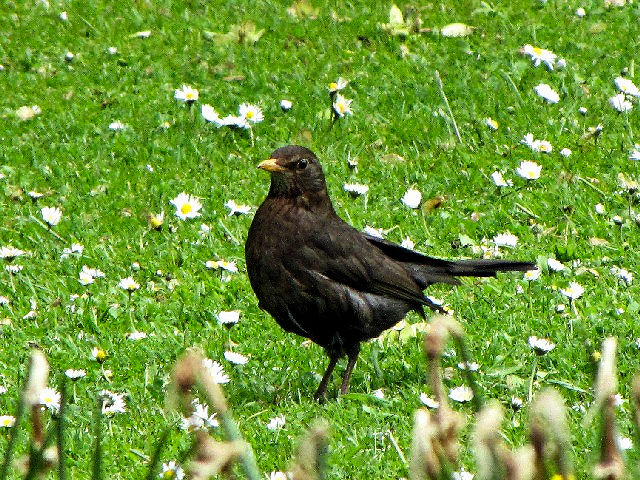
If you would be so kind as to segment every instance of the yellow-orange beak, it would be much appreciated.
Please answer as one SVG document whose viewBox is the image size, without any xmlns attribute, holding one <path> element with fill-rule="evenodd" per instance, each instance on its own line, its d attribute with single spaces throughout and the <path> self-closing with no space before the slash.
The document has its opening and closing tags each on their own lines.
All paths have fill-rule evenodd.
<svg viewBox="0 0 640 480">
<path fill-rule="evenodd" d="M 266 171 L 271 172 L 282 172 L 286 170 L 286 169 L 277 163 L 277 159 L 270 158 L 268 159 L 263 161 L 259 163 L 257 167 Z"/>
</svg>

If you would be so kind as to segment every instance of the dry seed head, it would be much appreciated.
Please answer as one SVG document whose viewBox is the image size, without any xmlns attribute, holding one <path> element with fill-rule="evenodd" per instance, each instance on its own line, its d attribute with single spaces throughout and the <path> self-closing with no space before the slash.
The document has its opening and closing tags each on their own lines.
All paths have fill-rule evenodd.
<svg viewBox="0 0 640 480">
<path fill-rule="evenodd" d="M 425 353 L 430 361 L 436 360 L 442 353 L 448 339 L 449 334 L 444 315 L 436 315 L 433 319 L 428 333 L 425 335 L 424 344 Z"/>
<path fill-rule="evenodd" d="M 497 455 L 500 449 L 500 428 L 503 418 L 503 414 L 502 407 L 497 403 L 493 402 L 486 406 L 478 413 L 475 427 L 473 433 L 473 443 L 478 471 L 479 478 L 491 478 L 491 472 L 499 472 L 503 471 L 502 466 L 498 460 Z"/>
<path fill-rule="evenodd" d="M 440 476 L 440 464 L 436 453 L 438 432 L 437 427 L 430 414 L 426 409 L 420 409 L 415 412 L 411 451 L 410 465 L 409 467 L 411 480 L 420 480 L 426 478 L 430 480 L 437 480 Z"/>
<path fill-rule="evenodd" d="M 617 340 L 613 337 L 609 337 L 604 340 L 602 350 L 602 357 L 596 380 L 595 391 L 596 400 L 595 404 L 599 404 L 611 395 L 615 394 L 617 390 L 617 381 L 616 374 L 615 355 Z"/>
<path fill-rule="evenodd" d="M 248 447 L 243 441 L 227 442 L 220 442 L 215 440 L 203 431 L 196 432 L 195 457 L 189 464 L 188 469 L 191 475 L 194 480 L 204 480 L 218 474 L 223 471 L 230 469 L 233 462 L 240 458 Z"/>
<path fill-rule="evenodd" d="M 30 406 L 38 404 L 40 393 L 47 386 L 49 371 L 49 365 L 43 353 L 40 350 L 34 349 L 32 351 L 27 384 L 25 391 L 25 402 Z"/>
<path fill-rule="evenodd" d="M 291 470 L 293 480 L 316 480 L 322 478 L 321 473 L 323 458 L 326 455 L 328 446 L 328 424 L 324 421 L 318 419 L 305 435 L 298 447 L 294 466 Z"/>
</svg>

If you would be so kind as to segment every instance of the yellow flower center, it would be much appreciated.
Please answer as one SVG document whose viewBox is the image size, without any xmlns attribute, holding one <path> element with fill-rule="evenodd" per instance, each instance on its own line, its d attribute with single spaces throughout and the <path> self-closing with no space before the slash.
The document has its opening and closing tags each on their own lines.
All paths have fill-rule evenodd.
<svg viewBox="0 0 640 480">
<path fill-rule="evenodd" d="M 246 114 L 246 118 L 249 119 L 253 118 L 254 116 L 254 112 L 252 111 L 248 111 Z"/>
<path fill-rule="evenodd" d="M 329 88 L 332 92 L 333 91 L 337 90 L 338 86 L 336 82 L 332 82 L 329 84 Z"/>
<path fill-rule="evenodd" d="M 192 204 L 186 203 L 181 207 L 181 212 L 185 215 L 191 212 L 193 209 L 191 205 Z"/>
<path fill-rule="evenodd" d="M 173 479 L 175 476 L 175 471 L 173 470 L 168 470 L 164 472 L 163 477 L 163 478 L 168 479 Z"/>
<path fill-rule="evenodd" d="M 541 55 L 543 53 L 543 49 L 538 47 L 533 47 L 533 52 L 537 55 Z"/>
<path fill-rule="evenodd" d="M 186 99 L 189 100 L 194 100 L 195 98 L 195 96 L 193 92 L 187 92 L 185 96 Z"/>
<path fill-rule="evenodd" d="M 338 104 L 337 106 L 340 113 L 344 113 L 346 109 L 344 104 Z"/>
</svg>

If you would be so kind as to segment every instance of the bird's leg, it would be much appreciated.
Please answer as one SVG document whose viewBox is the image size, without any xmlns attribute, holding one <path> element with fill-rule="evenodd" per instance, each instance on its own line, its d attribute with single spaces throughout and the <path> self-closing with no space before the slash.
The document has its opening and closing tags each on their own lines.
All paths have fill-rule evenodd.
<svg viewBox="0 0 640 480">
<path fill-rule="evenodd" d="M 326 395 L 326 391 L 329 380 L 339 358 L 337 355 L 330 355 L 330 360 L 326 370 L 315 394 L 314 395 L 314 400 L 321 402 L 325 401 Z"/>
<path fill-rule="evenodd" d="M 348 360 L 347 366 L 344 374 L 342 383 L 340 389 L 340 394 L 343 395 L 348 393 L 349 387 L 350 377 L 357 360 L 360 350 L 360 345 L 359 343 L 354 346 L 347 352 Z"/>
</svg>

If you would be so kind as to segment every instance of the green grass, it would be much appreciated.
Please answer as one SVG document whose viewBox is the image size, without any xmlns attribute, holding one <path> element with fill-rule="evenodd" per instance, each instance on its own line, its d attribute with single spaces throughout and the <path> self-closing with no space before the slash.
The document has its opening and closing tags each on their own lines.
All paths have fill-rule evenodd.
<svg viewBox="0 0 640 480">
<path fill-rule="evenodd" d="M 529 334 L 550 338 L 558 347 L 540 360 L 534 391 L 553 384 L 570 404 L 588 404 L 595 367 L 591 356 L 606 335 L 619 337 L 620 393 L 629 399 L 629 381 L 638 368 L 638 282 L 626 286 L 608 272 L 613 264 L 633 271 L 638 262 L 639 236 L 633 217 L 637 199 L 620 192 L 618 172 L 636 179 L 639 165 L 628 159 L 639 129 L 637 100 L 633 111 L 619 115 L 607 102 L 615 92 L 613 81 L 624 69 L 632 80 L 640 38 L 639 9 L 634 5 L 605 11 L 599 2 L 494 2 L 492 11 L 479 2 L 413 4 L 426 28 L 460 21 L 477 27 L 471 36 L 455 39 L 426 33 L 401 39 L 381 31 L 391 4 L 357 1 L 320 9 L 316 19 L 288 16 L 289 2 L 262 1 L 140 2 L 118 7 L 109 2 L 52 2 L 49 9 L 33 2 L 11 2 L 0 19 L 0 83 L 3 88 L 0 166 L 0 245 L 12 245 L 32 253 L 13 261 L 25 266 L 17 276 L 0 271 L 0 293 L 12 301 L 0 311 L 11 323 L 2 327 L 0 339 L 0 382 L 9 391 L 0 397 L 0 415 L 14 412 L 31 345 L 42 347 L 52 365 L 52 385 L 58 385 L 66 368 L 85 368 L 89 374 L 75 384 L 68 411 L 68 464 L 74 479 L 89 471 L 93 398 L 103 388 L 126 393 L 128 412 L 104 421 L 104 468 L 110 478 L 142 478 L 147 467 L 139 452 L 150 456 L 165 425 L 175 423 L 163 460 L 177 458 L 189 445 L 188 435 L 179 430 L 176 414 L 165 412 L 164 400 L 171 364 L 185 349 L 196 346 L 224 365 L 232 380 L 225 389 L 244 436 L 252 443 L 261 470 L 285 470 L 296 440 L 317 416 L 330 419 L 332 478 L 397 478 L 408 474 L 385 432 L 392 432 L 405 454 L 409 451 L 412 416 L 427 385 L 419 340 L 384 345 L 377 356 L 382 376 L 373 368 L 371 344 L 365 345 L 351 382 L 352 394 L 319 407 L 310 399 L 327 362 L 322 350 L 284 332 L 259 308 L 244 271 L 243 245 L 252 216 L 228 217 L 224 203 L 230 199 L 257 207 L 267 192 L 268 178 L 254 166 L 280 145 L 304 142 L 321 157 L 337 213 L 358 228 L 370 225 L 384 229 L 393 242 L 411 236 L 418 250 L 440 257 L 469 257 L 472 250 L 460 244 L 460 233 L 479 243 L 507 230 L 519 236 L 518 247 L 505 253 L 510 258 L 538 260 L 545 273 L 529 287 L 517 273 L 486 281 L 465 281 L 461 288 L 434 287 L 429 292 L 450 304 L 467 330 L 469 344 L 481 366 L 480 383 L 486 394 L 508 404 L 513 394 L 525 398 L 534 354 L 527 344 Z M 254 127 L 254 144 L 247 132 L 216 128 L 200 118 L 200 104 L 209 103 L 225 115 L 244 102 L 261 104 L 266 119 Z M 219 45 L 205 38 L 205 31 L 222 32 L 247 20 L 266 31 L 255 45 Z M 341 76 L 351 81 L 343 93 L 353 101 L 354 115 L 329 126 L 327 84 Z M 581 472 L 594 460 L 595 434 L 579 425 L 583 414 L 571 411 L 574 457 Z M 568 61 L 565 69 L 536 68 L 518 50 L 527 43 L 550 49 Z M 180 222 L 168 201 L 183 191 L 198 196 L 204 205 L 200 219 Z M 398 201 L 410 185 L 420 190 L 425 200 L 442 194 L 446 199 L 440 209 L 412 211 Z M 526 441 L 527 407 L 508 415 L 505 431 L 507 443 L 518 446 Z M 567 302 L 558 291 L 574 280 L 586 288 L 573 313 L 557 314 L 554 306 Z M 549 275 L 545 261 L 568 243 L 579 266 Z M 206 259 L 236 260 L 241 270 L 227 282 L 203 266 Z M 438 69 L 463 141 L 456 142 L 434 77 Z M 42 206 L 61 206 L 65 215 L 52 234 L 39 221 Z M 173 99 L 173 91 L 185 83 L 200 90 L 200 101 L 191 109 Z M 543 164 L 541 179 L 527 183 L 514 170 L 524 158 Z M 519 141 L 529 132 L 554 144 L 550 155 L 535 154 Z M 562 96 L 558 105 L 546 104 L 532 92 L 537 83 L 548 83 Z M 240 309 L 241 321 L 228 332 L 216 322 L 216 312 Z M 77 275 L 85 264 L 107 274 L 86 288 L 79 284 Z M 230 342 L 251 361 L 238 369 L 223 359 Z M 89 353 L 95 345 L 108 351 L 109 382 Z M 368 198 L 351 198 L 341 187 L 346 181 L 369 184 Z M 143 286 L 130 299 L 116 284 L 130 274 Z M 21 122 L 14 113 L 20 106 L 39 104 L 43 114 Z M 502 169 L 515 186 L 498 191 L 489 175 Z M 147 215 L 165 210 L 166 224 L 161 232 L 149 229 Z M 134 342 L 127 339 L 131 320 L 150 337 Z M 86 247 L 81 257 L 59 258 L 74 241 Z M 274 433 L 264 426 L 276 415 L 286 416 L 286 427 Z M 596 142 L 584 134 L 599 123 L 605 128 Z M 623 434 L 630 437 L 629 404 L 624 404 Z M 283 97 L 295 102 L 292 111 L 283 114 L 278 106 Z M 23 320 L 32 299 L 37 302 L 37 317 Z M 495 133 L 483 124 L 488 115 L 501 124 Z M 463 378 L 456 368 L 447 386 L 461 385 Z M 119 119 L 129 128 L 111 132 L 108 125 Z M 35 202 L 26 194 L 33 189 L 46 194 Z M 356 171 L 347 167 L 347 156 L 360 160 Z M 152 30 L 149 39 L 131 37 L 140 30 Z M 370 395 L 379 387 L 386 393 L 384 402 Z M 607 246 L 591 246 L 593 236 L 607 240 Z M 464 452 L 465 464 L 473 472 L 470 449 Z M 607 214 L 596 215 L 595 203 L 604 203 Z M 580 20 L 573 13 L 581 5 L 588 16 Z M 558 155 L 563 146 L 574 151 L 568 159 Z M 613 225 L 612 215 L 622 216 L 623 226 Z M 9 436 L 0 430 L 0 451 Z M 68 11 L 69 22 L 58 19 L 62 10 Z M 68 50 L 76 55 L 70 63 L 63 58 Z M 202 235 L 201 222 L 212 228 Z"/>
</svg>

